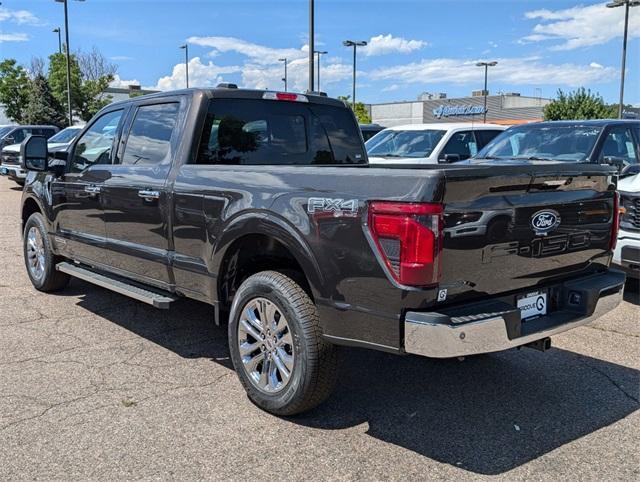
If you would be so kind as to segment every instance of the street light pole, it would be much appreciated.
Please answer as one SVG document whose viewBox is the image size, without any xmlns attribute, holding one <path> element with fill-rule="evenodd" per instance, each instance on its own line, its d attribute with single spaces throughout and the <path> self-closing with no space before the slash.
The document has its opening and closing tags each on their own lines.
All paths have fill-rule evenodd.
<svg viewBox="0 0 640 482">
<path fill-rule="evenodd" d="M 188 48 L 188 44 L 184 44 L 179 47 L 180 49 L 184 49 L 185 51 L 185 64 L 186 84 L 186 88 L 189 88 L 189 61 Z"/>
<path fill-rule="evenodd" d="M 488 89 L 487 85 L 488 77 L 488 67 L 491 67 L 497 65 L 498 61 L 493 61 L 489 62 L 477 62 L 475 66 L 484 67 L 484 86 L 483 95 L 484 99 L 483 118 L 483 123 L 486 123 L 487 111 L 487 101 Z"/>
<path fill-rule="evenodd" d="M 358 46 L 366 46 L 368 42 L 364 41 L 360 41 L 344 40 L 343 45 L 347 47 L 353 47 L 353 65 L 352 98 L 352 106 L 355 113 L 356 95 L 356 51 Z"/>
<path fill-rule="evenodd" d="M 59 52 L 60 54 L 62 53 L 61 34 L 61 29 L 58 27 L 52 30 L 53 33 L 57 33 L 58 39 L 59 48 Z"/>
<path fill-rule="evenodd" d="M 309 0 L 309 71 L 308 90 L 312 93 L 314 90 L 314 51 L 315 47 L 314 38 L 314 0 Z"/>
<path fill-rule="evenodd" d="M 69 126 L 73 125 L 73 120 L 71 98 L 72 98 L 71 89 L 71 75 L 70 52 L 69 39 L 68 16 L 68 9 L 67 0 L 54 0 L 58 3 L 63 3 L 64 7 L 65 38 L 66 46 L 65 44 L 66 58 L 67 84 L 67 94 L 68 114 L 68 118 Z M 75 0 L 78 1 L 85 1 L 83 0 Z"/>
<path fill-rule="evenodd" d="M 321 55 L 329 53 L 326 51 L 314 51 L 317 55 L 317 90 L 320 91 L 320 59 Z"/>
<path fill-rule="evenodd" d="M 284 89 L 286 93 L 287 91 L 287 58 L 280 58 L 279 61 L 284 62 L 284 76 L 282 79 L 282 80 L 284 83 Z"/>
<path fill-rule="evenodd" d="M 620 91 L 618 116 L 621 120 L 623 118 L 624 104 L 624 88 L 625 80 L 626 58 L 629 13 L 630 7 L 640 6 L 640 0 L 616 0 L 606 5 L 609 8 L 614 8 L 624 6 L 625 10 L 623 42 L 621 66 L 621 72 Z"/>
</svg>

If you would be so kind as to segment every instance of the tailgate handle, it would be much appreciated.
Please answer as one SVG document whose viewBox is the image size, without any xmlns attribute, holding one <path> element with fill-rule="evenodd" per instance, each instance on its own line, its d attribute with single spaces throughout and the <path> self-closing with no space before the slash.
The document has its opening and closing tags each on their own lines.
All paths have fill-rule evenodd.
<svg viewBox="0 0 640 482">
<path fill-rule="evenodd" d="M 160 195 L 160 191 L 148 190 L 144 189 L 138 191 L 138 196 L 143 199 L 147 201 L 150 201 L 159 199 Z"/>
</svg>

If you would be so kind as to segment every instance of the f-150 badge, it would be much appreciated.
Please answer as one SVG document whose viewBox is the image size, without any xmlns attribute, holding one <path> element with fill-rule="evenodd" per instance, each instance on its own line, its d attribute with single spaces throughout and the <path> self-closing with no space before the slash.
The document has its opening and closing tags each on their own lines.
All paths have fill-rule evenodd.
<svg viewBox="0 0 640 482">
<path fill-rule="evenodd" d="M 347 200 L 339 198 L 336 199 L 332 198 L 327 198 L 313 197 L 308 199 L 307 209 L 308 213 L 314 214 L 315 213 L 334 213 L 338 215 L 355 215 L 358 211 L 358 199 L 351 199 Z"/>
</svg>

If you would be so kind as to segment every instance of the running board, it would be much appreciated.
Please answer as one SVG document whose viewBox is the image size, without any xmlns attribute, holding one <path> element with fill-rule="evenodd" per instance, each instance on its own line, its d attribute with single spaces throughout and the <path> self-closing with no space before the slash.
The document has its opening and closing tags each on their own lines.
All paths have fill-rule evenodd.
<svg viewBox="0 0 640 482">
<path fill-rule="evenodd" d="M 87 268 L 66 262 L 62 262 L 56 265 L 57 270 L 88 282 L 151 305 L 160 309 L 168 309 L 171 302 L 176 301 L 178 297 L 166 292 L 161 293 L 155 291 L 151 291 L 104 274 L 98 273 Z"/>
</svg>

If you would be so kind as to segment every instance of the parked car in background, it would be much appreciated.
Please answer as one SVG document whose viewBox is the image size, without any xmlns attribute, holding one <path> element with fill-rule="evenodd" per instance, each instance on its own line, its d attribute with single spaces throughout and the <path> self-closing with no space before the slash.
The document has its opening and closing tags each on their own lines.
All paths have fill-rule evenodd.
<svg viewBox="0 0 640 482">
<path fill-rule="evenodd" d="M 431 124 L 415 124 L 392 127 L 383 130 L 367 141 L 365 145 L 367 150 L 370 164 L 425 164 L 452 163 L 467 159 L 475 155 L 491 140 L 507 128 L 506 126 L 487 124 L 455 123 L 433 123 Z"/>
<path fill-rule="evenodd" d="M 492 140 L 474 157 L 478 159 L 559 161 L 566 162 L 579 162 L 602 163 L 614 165 L 620 170 L 640 162 L 640 120 L 577 120 L 575 121 L 554 121 L 526 124 L 512 127 Z"/>
<path fill-rule="evenodd" d="M 6 126 L 0 127 L 0 151 L 6 146 L 13 144 L 19 144 L 30 134 L 42 136 L 49 138 L 59 131 L 59 128 L 55 126 L 41 125 L 10 125 Z"/>
<path fill-rule="evenodd" d="M 359 124 L 362 135 L 365 142 L 384 129 L 384 127 L 378 124 L 372 123 L 370 124 Z"/>
<path fill-rule="evenodd" d="M 633 278 L 640 279 L 640 164 L 636 164 L 628 167 L 621 174 L 621 178 L 618 184 L 618 190 L 620 194 L 620 203 L 622 210 L 618 240 L 613 257 L 613 262 L 618 265 L 626 271 L 628 276 Z"/>
<path fill-rule="evenodd" d="M 20 156 L 20 143 L 5 146 L 0 153 L 0 175 L 5 175 L 20 185 L 24 184 L 27 171 L 21 167 Z M 51 154 L 58 151 L 67 149 L 71 143 L 83 129 L 85 125 L 78 125 L 65 128 L 49 138 L 47 142 L 48 151 Z"/>
</svg>

